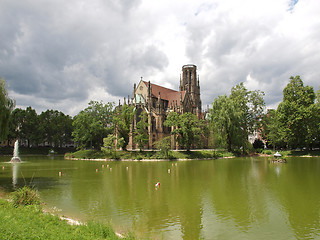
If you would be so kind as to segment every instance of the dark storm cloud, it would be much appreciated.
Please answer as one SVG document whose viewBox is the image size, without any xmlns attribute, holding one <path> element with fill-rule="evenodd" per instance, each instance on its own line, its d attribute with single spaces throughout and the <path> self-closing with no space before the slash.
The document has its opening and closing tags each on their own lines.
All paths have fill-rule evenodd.
<svg viewBox="0 0 320 240">
<path fill-rule="evenodd" d="M 145 46 L 142 38 L 146 35 L 141 33 L 140 26 L 130 19 L 131 10 L 138 6 L 141 1 L 94 1 L 90 3 L 74 1 L 5 1 L 1 3 L 0 30 L 1 37 L 0 48 L 0 75 L 6 79 L 12 92 L 22 95 L 31 95 L 49 102 L 55 102 L 67 99 L 86 100 L 95 87 L 105 88 L 111 95 L 121 96 L 129 91 L 128 86 L 147 68 L 162 69 L 168 61 L 163 53 L 154 46 Z M 29 101 L 29 105 L 35 104 Z"/>
</svg>

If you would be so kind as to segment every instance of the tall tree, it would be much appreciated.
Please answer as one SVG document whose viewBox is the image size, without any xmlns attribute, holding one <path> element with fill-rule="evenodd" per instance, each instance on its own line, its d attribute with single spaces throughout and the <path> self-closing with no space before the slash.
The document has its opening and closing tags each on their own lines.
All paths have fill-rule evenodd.
<svg viewBox="0 0 320 240">
<path fill-rule="evenodd" d="M 121 147 L 122 147 L 123 150 L 126 150 L 127 144 L 128 146 L 129 140 L 130 128 L 132 123 L 135 112 L 134 106 L 130 106 L 126 104 L 120 106 L 120 104 L 117 108 L 113 117 L 113 122 L 118 139 L 123 139 L 122 143 L 123 143 Z"/>
<path fill-rule="evenodd" d="M 316 96 L 312 86 L 304 86 L 303 82 L 299 76 L 290 76 L 290 81 L 284 89 L 283 92 L 283 101 L 279 105 L 277 109 L 277 113 L 279 124 L 279 133 L 283 141 L 287 143 L 288 146 L 292 148 L 301 147 L 310 147 L 312 143 L 319 133 L 318 128 L 319 124 L 318 120 L 319 116 L 316 104 L 314 104 Z"/>
<path fill-rule="evenodd" d="M 80 148 L 88 147 L 92 147 L 99 148 L 103 143 L 103 138 L 107 136 L 112 130 L 113 103 L 104 104 L 101 100 L 101 102 L 94 101 L 90 101 L 88 107 L 80 112 L 79 114 L 74 117 L 73 125 L 74 129 L 72 133 L 74 140 Z"/>
<path fill-rule="evenodd" d="M 23 121 L 22 119 L 21 128 L 22 138 L 28 141 L 27 142 L 28 147 L 33 146 L 37 146 L 40 141 L 41 137 L 41 135 L 39 131 L 39 118 L 37 112 L 30 106 L 28 106 L 24 112 Z"/>
<path fill-rule="evenodd" d="M 8 96 L 7 90 L 6 89 L 5 82 L 4 80 L 0 78 L 0 140 L 5 140 L 7 137 L 8 131 L 8 127 L 9 119 L 11 112 L 12 112 L 15 105 L 15 102 L 11 99 Z"/>
<path fill-rule="evenodd" d="M 213 106 L 211 110 L 211 123 L 213 127 L 215 135 L 215 139 L 219 146 L 226 146 L 230 153 L 234 147 L 240 147 L 242 139 L 240 121 L 241 117 L 241 113 L 239 110 L 239 108 L 234 101 L 233 101 L 225 95 L 222 95 L 215 99 L 214 98 Z"/>
<path fill-rule="evenodd" d="M 266 142 L 267 147 L 268 147 L 272 146 L 274 149 L 280 147 L 285 147 L 285 143 L 284 143 L 279 135 L 279 122 L 277 116 L 277 111 L 274 109 L 269 109 L 265 115 L 263 117 L 261 122 L 262 126 L 260 132 L 260 133 L 262 137 Z"/>
<path fill-rule="evenodd" d="M 263 100 L 264 93 L 258 90 L 252 91 L 248 91 L 242 82 L 231 89 L 231 93 L 229 97 L 225 96 L 220 96 L 214 100 L 211 112 L 211 122 L 216 133 L 215 137 L 220 144 L 225 144 L 230 152 L 234 146 L 236 148 L 242 147 L 244 151 L 248 144 L 248 136 L 260 127 L 260 119 L 265 106 L 264 98 Z"/>
<path fill-rule="evenodd" d="M 46 111 L 41 113 L 39 117 L 40 122 L 39 124 L 39 128 L 41 132 L 42 140 L 42 141 L 46 141 L 52 146 L 60 146 L 60 147 L 64 144 L 68 143 L 71 139 L 72 129 L 72 118 L 69 116 L 59 111 L 55 110 L 48 110 Z"/>
<path fill-rule="evenodd" d="M 136 130 L 134 133 L 134 142 L 137 143 L 140 150 L 141 152 L 144 147 L 149 141 L 148 129 L 148 117 L 146 112 L 141 112 L 140 116 L 140 121 L 137 123 Z"/>
<path fill-rule="evenodd" d="M 206 132 L 205 130 L 206 126 L 203 120 L 199 120 L 196 115 L 193 114 L 189 112 L 179 115 L 179 114 L 175 112 L 171 112 L 168 116 L 164 123 L 165 126 L 169 127 L 173 127 L 171 134 L 175 136 L 180 146 L 185 148 L 188 152 L 194 144 L 196 146 L 200 144 L 200 140 L 202 135 Z"/>
</svg>

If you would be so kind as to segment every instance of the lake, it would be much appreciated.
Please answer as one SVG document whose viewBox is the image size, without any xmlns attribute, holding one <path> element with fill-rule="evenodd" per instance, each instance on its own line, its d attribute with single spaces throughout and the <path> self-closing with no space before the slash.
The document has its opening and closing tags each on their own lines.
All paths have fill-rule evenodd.
<svg viewBox="0 0 320 240">
<path fill-rule="evenodd" d="M 39 191 L 42 199 L 49 208 L 54 208 L 61 214 L 84 221 L 92 220 L 111 223 L 118 232 L 132 231 L 139 237 L 154 239 L 290 239 L 320 239 L 320 158 L 314 157 L 310 158 L 296 157 L 288 158 L 287 164 L 269 163 L 267 158 L 260 157 L 207 160 L 181 161 L 134 162 L 122 161 L 109 162 L 65 160 L 61 157 L 21 156 L 23 163 L 9 164 L 10 157 L 0 157 L 0 186 L 10 192 L 16 187 L 32 183 Z M 159 187 L 154 187 L 157 182 L 161 183 Z"/>
</svg>

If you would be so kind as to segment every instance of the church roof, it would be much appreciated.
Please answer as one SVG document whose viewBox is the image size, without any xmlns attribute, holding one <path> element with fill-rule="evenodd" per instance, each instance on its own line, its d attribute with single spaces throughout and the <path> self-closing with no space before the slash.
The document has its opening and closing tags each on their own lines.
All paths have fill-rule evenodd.
<svg viewBox="0 0 320 240">
<path fill-rule="evenodd" d="M 183 101 L 186 91 L 178 91 L 167 88 L 151 83 L 151 89 L 153 97 L 158 97 L 160 92 L 160 98 L 168 101 L 169 106 L 171 106 L 171 104 L 176 104 L 176 102 L 179 107 L 180 103 L 180 94 Z M 147 87 L 149 84 L 149 82 L 143 81 Z"/>
</svg>

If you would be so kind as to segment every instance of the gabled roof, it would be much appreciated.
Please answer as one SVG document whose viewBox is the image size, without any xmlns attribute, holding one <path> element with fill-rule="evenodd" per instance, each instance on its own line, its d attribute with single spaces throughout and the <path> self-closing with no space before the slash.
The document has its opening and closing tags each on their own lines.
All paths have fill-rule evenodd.
<svg viewBox="0 0 320 240">
<path fill-rule="evenodd" d="M 164 100 L 167 100 L 169 105 L 177 103 L 178 107 L 180 104 L 180 94 L 183 101 L 186 91 L 180 91 L 182 92 L 177 91 L 167 88 L 151 83 L 151 89 L 153 97 L 158 97 L 160 92 L 160 98 Z M 149 83 L 150 82 L 143 81 L 146 86 L 148 87 Z"/>
</svg>

